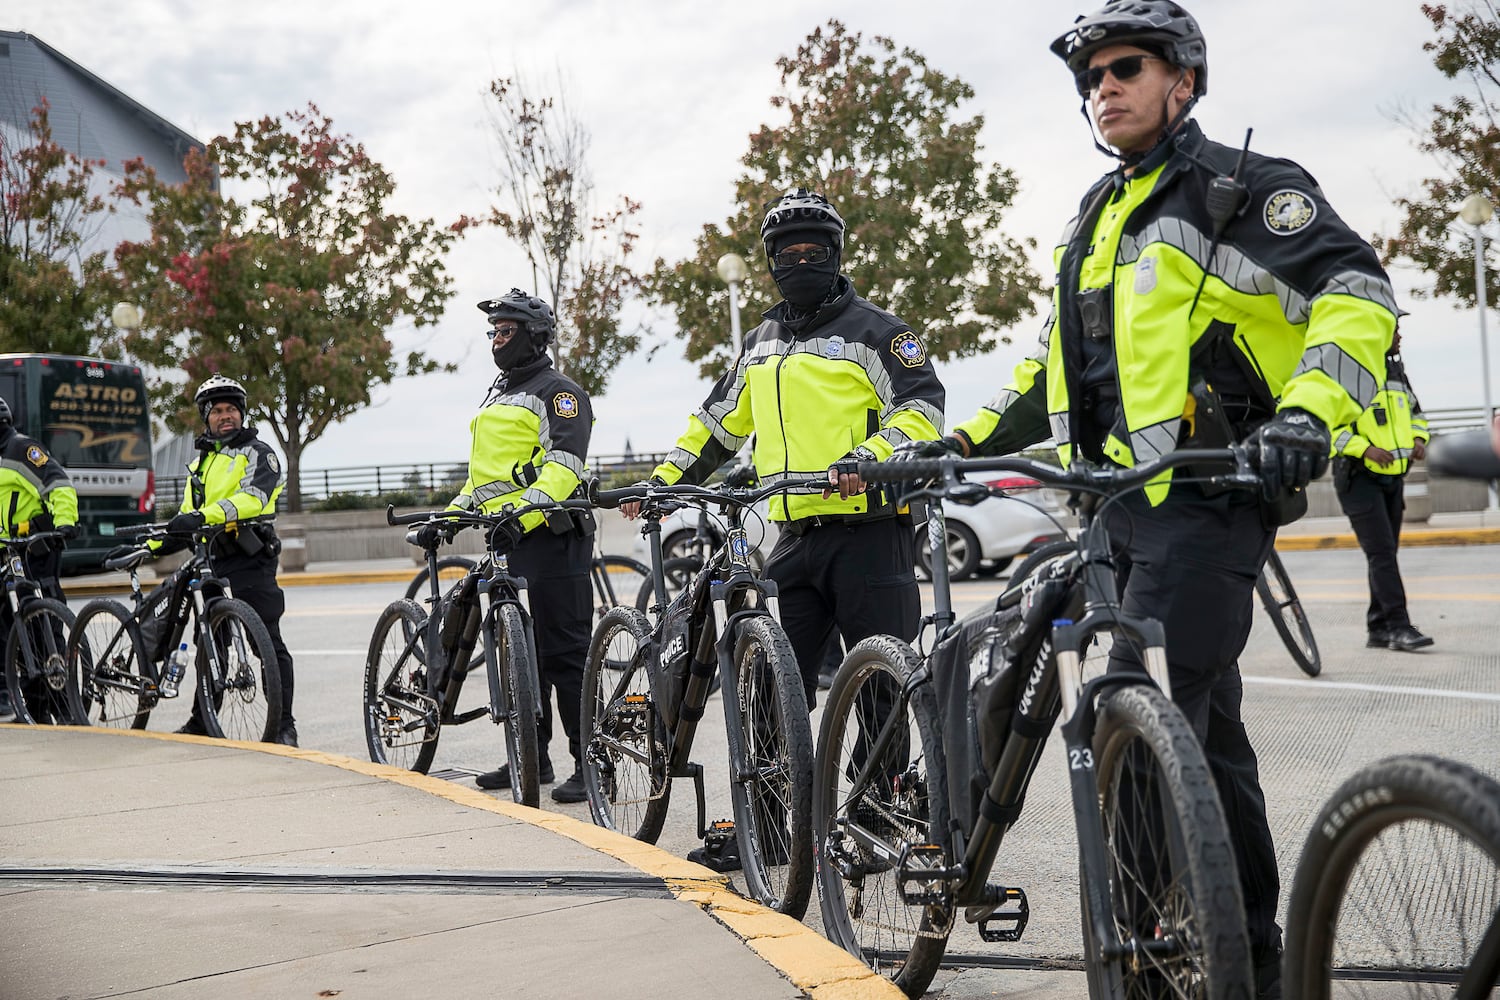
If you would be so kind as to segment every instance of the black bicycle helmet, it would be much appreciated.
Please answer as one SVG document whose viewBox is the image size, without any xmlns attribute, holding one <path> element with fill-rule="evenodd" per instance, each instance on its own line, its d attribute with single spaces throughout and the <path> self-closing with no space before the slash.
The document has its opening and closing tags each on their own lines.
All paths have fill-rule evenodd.
<svg viewBox="0 0 1500 1000">
<path fill-rule="evenodd" d="M 545 348 L 553 338 L 556 324 L 554 311 L 546 302 L 517 288 L 513 288 L 503 296 L 478 302 L 477 307 L 491 319 L 514 319 L 530 336 L 534 347 L 539 350 Z"/>
<path fill-rule="evenodd" d="M 0 397 L 0 432 L 13 427 L 13 415 L 10 407 L 7 401 L 2 397 Z"/>
<path fill-rule="evenodd" d="M 233 403 L 241 412 L 242 417 L 247 414 L 247 393 L 242 384 L 220 374 L 214 374 L 204 381 L 195 394 L 194 400 L 206 425 L 210 411 L 214 403 L 226 401 Z"/>
<path fill-rule="evenodd" d="M 1118 44 L 1133 44 L 1159 51 L 1162 56 L 1180 68 L 1195 70 L 1194 98 L 1206 95 L 1207 83 L 1206 42 L 1197 22 L 1184 8 L 1171 0 L 1111 0 L 1092 14 L 1079 16 L 1072 27 L 1052 43 L 1051 51 L 1062 59 L 1074 74 L 1085 70 L 1093 53 L 1102 47 Z"/>
<path fill-rule="evenodd" d="M 835 248 L 842 248 L 845 229 L 845 222 L 827 199 L 820 194 L 799 188 L 769 202 L 760 231 L 760 236 L 768 258 L 773 255 L 773 242 L 778 234 L 795 230 L 816 230 L 832 235 Z"/>
</svg>

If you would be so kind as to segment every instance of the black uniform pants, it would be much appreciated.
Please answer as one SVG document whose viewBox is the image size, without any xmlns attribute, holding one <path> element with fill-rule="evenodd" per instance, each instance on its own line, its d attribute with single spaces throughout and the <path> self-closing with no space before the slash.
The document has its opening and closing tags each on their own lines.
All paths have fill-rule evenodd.
<svg viewBox="0 0 1500 1000">
<path fill-rule="evenodd" d="M 576 770 L 581 773 L 581 704 L 584 664 L 591 635 L 592 619 L 592 595 L 589 575 L 592 558 L 592 536 L 553 533 L 544 525 L 527 534 L 509 558 L 510 572 L 526 579 L 537 657 L 542 715 L 538 732 L 540 761 L 550 761 L 549 747 L 553 731 L 553 694 Z"/>
<path fill-rule="evenodd" d="M 1243 690 L 1237 660 L 1250 634 L 1254 584 L 1275 537 L 1264 525 L 1254 495 L 1236 491 L 1207 499 L 1194 486 L 1176 486 L 1160 506 L 1152 508 L 1141 493 L 1130 494 L 1105 516 L 1118 568 L 1122 608 L 1129 614 L 1156 619 L 1164 625 L 1172 696 L 1202 743 L 1222 801 L 1240 873 L 1251 945 L 1258 957 L 1280 952 L 1281 932 L 1275 921 L 1280 877 L 1258 774 L 1258 762 L 1241 717 Z M 1110 655 L 1110 668 L 1141 667 L 1135 652 L 1117 641 Z"/>
<path fill-rule="evenodd" d="M 784 527 L 763 571 L 778 586 L 781 620 L 797 659 L 809 708 L 816 706 L 817 676 L 830 638 L 836 628 L 846 648 L 871 635 L 888 634 L 910 641 L 916 636 L 920 622 L 920 598 L 913 567 L 913 528 L 905 518 L 893 517 L 870 521 L 826 524 L 809 528 L 800 537 Z"/>
<path fill-rule="evenodd" d="M 229 580 L 233 596 L 249 605 L 260 618 L 268 630 L 275 653 L 281 681 L 281 725 L 284 729 L 295 722 L 293 711 L 294 679 L 293 660 L 280 631 L 280 621 L 285 611 L 285 595 L 275 580 L 279 560 L 275 556 L 258 555 L 254 556 L 237 555 L 215 559 L 215 570 Z"/>
<path fill-rule="evenodd" d="M 1345 487 L 1336 491 L 1341 506 L 1349 520 L 1367 560 L 1367 570 L 1370 600 L 1367 610 L 1367 630 L 1371 633 L 1384 633 L 1410 625 L 1405 593 L 1397 558 L 1404 505 L 1403 476 L 1373 473 L 1361 463 L 1353 466 Z"/>
</svg>

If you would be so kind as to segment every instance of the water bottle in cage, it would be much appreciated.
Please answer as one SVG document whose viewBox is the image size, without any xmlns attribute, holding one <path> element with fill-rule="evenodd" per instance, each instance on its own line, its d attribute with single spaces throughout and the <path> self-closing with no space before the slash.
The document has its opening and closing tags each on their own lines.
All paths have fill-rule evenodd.
<svg viewBox="0 0 1500 1000">
<path fill-rule="evenodd" d="M 185 674 L 188 655 L 187 643 L 185 641 L 180 644 L 178 649 L 171 654 L 164 665 L 160 687 L 162 698 L 175 698 L 179 693 L 180 683 Z"/>
</svg>

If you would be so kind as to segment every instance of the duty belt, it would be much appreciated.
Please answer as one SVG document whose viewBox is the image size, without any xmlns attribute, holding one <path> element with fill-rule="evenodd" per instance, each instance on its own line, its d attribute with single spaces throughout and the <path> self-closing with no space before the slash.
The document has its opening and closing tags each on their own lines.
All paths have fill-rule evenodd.
<svg viewBox="0 0 1500 1000">
<path fill-rule="evenodd" d="M 839 525 L 849 525 L 874 522 L 893 518 L 898 515 L 893 511 L 888 509 L 874 513 L 852 514 L 827 514 L 813 515 L 781 523 L 781 529 L 797 537 L 801 537 L 814 528 Z"/>
</svg>

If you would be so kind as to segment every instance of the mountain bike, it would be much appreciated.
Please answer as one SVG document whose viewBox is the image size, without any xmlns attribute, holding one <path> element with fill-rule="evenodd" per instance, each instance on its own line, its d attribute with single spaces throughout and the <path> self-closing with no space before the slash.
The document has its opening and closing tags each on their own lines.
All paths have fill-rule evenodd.
<svg viewBox="0 0 1500 1000">
<path fill-rule="evenodd" d="M 220 539 L 258 523 L 274 523 L 270 517 L 200 527 L 191 537 L 192 556 L 148 597 L 141 590 L 138 568 L 151 554 L 144 546 L 115 551 L 105 558 L 106 569 L 129 569 L 133 610 L 112 599 L 95 599 L 81 609 L 67 648 L 68 667 L 76 678 L 89 724 L 113 728 L 145 729 L 152 709 L 165 697 L 176 697 L 160 687 L 165 659 L 186 641 L 194 664 L 196 706 L 206 734 L 215 738 L 275 742 L 281 724 L 281 676 L 271 635 L 253 607 L 233 597 L 230 582 L 214 572 L 214 554 Z M 121 533 L 150 541 L 170 538 L 164 524 L 122 529 Z"/>
<path fill-rule="evenodd" d="M 1278 554 L 1273 549 L 1262 569 L 1255 586 L 1256 591 L 1277 632 L 1299 668 L 1310 677 L 1317 677 L 1321 671 L 1321 659 L 1311 625 L 1289 576 Z"/>
<path fill-rule="evenodd" d="M 371 761 L 426 773 L 434 757 L 442 725 L 461 725 L 485 717 L 502 727 L 514 800 L 535 807 L 539 802 L 537 723 L 541 705 L 526 580 L 509 572 L 508 555 L 523 533 L 519 523 L 522 515 L 590 508 L 586 499 L 509 507 L 492 514 L 452 510 L 397 515 L 388 507 L 388 524 L 409 526 L 408 541 L 419 545 L 418 527 L 432 525 L 452 530 L 476 526 L 485 530 L 488 554 L 444 595 L 440 589 L 436 538 L 426 544 L 430 613 L 413 600 L 404 598 L 388 605 L 376 622 L 366 662 L 363 684 L 364 729 Z M 466 677 L 482 665 L 486 671 L 489 698 L 479 706 L 460 712 L 458 705 Z"/>
<path fill-rule="evenodd" d="M 7 629 L 4 652 L 5 681 L 16 722 L 30 724 L 85 724 L 76 681 L 66 665 L 66 639 L 75 625 L 73 613 L 62 603 L 43 595 L 38 584 L 28 577 L 25 554 L 32 546 L 63 544 L 60 532 L 44 531 L 17 538 L 0 538 L 0 576 L 5 592 L 4 618 Z"/>
<path fill-rule="evenodd" d="M 597 824 L 654 844 L 664 827 L 673 778 L 691 777 L 696 792 L 698 836 L 713 848 L 736 838 L 749 894 L 764 904 L 800 919 L 813 889 L 810 822 L 812 737 L 802 679 L 790 645 L 779 623 L 776 585 L 753 572 L 743 513 L 757 501 L 778 492 L 824 489 L 826 479 L 788 479 L 760 488 L 641 485 L 593 493 L 591 499 L 605 509 L 638 500 L 650 545 L 656 621 L 634 607 L 613 608 L 595 629 L 585 667 L 582 716 L 584 781 L 592 816 Z M 725 518 L 725 540 L 676 597 L 668 597 L 660 520 L 685 505 L 715 505 Z M 689 760 L 715 675 L 722 684 L 734 820 L 706 823 L 702 766 Z"/>
<path fill-rule="evenodd" d="M 1284 986 L 1288 1000 L 1327 1000 L 1331 997 L 1454 997 L 1466 1000 L 1495 996 L 1500 983 L 1500 783 L 1466 765 L 1434 756 L 1394 756 L 1365 767 L 1345 781 L 1323 807 L 1310 830 L 1291 886 L 1287 914 Z"/>
<path fill-rule="evenodd" d="M 1030 914 L 1025 889 L 988 882 L 1006 834 L 1016 821 L 1048 736 L 1060 717 L 1079 845 L 1084 958 L 1091 997 L 1198 996 L 1221 998 L 1253 995 L 1248 936 L 1230 836 L 1209 766 L 1188 722 L 1171 701 L 1163 627 L 1121 609 L 1102 513 L 1114 498 L 1177 465 L 1214 462 L 1235 470 L 1210 480 L 1219 486 L 1260 487 L 1239 449 L 1178 451 L 1130 469 L 1104 469 L 1077 462 L 1067 471 L 1023 458 L 941 459 L 858 464 L 865 482 L 906 483 L 901 500 L 927 498 L 929 502 L 928 543 L 932 554 L 935 643 L 926 656 L 890 635 L 867 638 L 850 650 L 830 690 L 818 737 L 813 806 L 817 874 L 826 935 L 915 998 L 927 989 L 960 911 L 987 942 L 1020 941 Z M 962 473 L 1013 472 L 1083 495 L 1079 537 L 1062 551 L 1019 568 L 995 606 L 955 622 L 945 558 L 942 498 L 973 504 L 997 492 Z M 1139 649 L 1145 671 L 1113 671 L 1086 679 L 1082 657 L 1096 636 L 1110 635 Z"/>
</svg>

